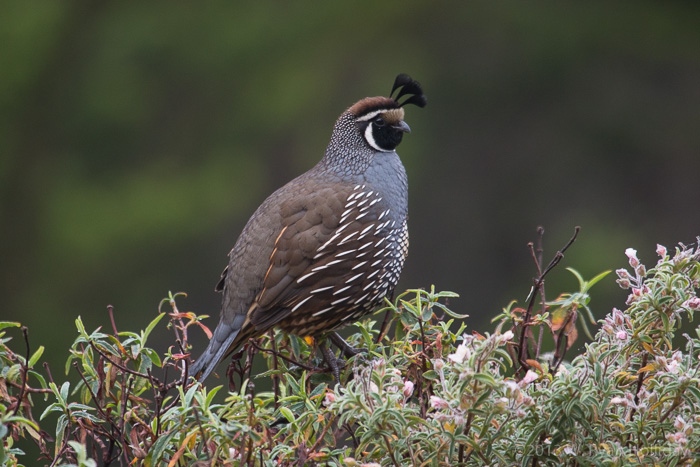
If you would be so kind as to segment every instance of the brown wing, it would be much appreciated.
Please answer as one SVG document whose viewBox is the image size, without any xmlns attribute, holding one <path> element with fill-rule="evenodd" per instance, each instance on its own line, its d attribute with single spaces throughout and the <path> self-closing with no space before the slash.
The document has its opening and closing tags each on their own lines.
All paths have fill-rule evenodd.
<svg viewBox="0 0 700 467">
<path fill-rule="evenodd" d="M 283 329 L 298 334 L 313 334 L 316 328 L 333 328 L 332 320 L 346 320 L 364 313 L 367 304 L 384 296 L 392 284 L 392 272 L 387 267 L 397 254 L 391 234 L 397 227 L 389 218 L 389 211 L 384 207 L 380 196 L 363 185 L 350 185 L 339 189 L 336 184 L 332 190 L 324 190 L 283 204 L 281 208 L 284 227 L 276 239 L 262 288 L 248 314 L 251 323 L 258 330 L 266 329 L 284 321 Z M 403 253 L 399 251 L 401 264 L 403 264 Z"/>
</svg>

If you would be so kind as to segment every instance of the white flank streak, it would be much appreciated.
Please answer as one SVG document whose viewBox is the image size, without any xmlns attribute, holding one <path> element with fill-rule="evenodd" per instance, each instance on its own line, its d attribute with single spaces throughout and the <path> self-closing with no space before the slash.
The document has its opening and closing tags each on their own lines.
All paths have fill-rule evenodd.
<svg viewBox="0 0 700 467">
<path fill-rule="evenodd" d="M 351 297 L 347 296 L 342 298 L 341 298 L 330 303 L 334 306 L 348 300 Z"/>
<path fill-rule="evenodd" d="M 356 231 L 355 231 L 349 234 L 338 244 L 339 246 L 344 244 L 348 242 L 353 237 L 359 233 Z M 340 256 L 339 254 L 338 256 Z"/>
<path fill-rule="evenodd" d="M 366 202 L 367 204 L 368 199 L 365 199 L 357 203 L 357 207 L 359 207 L 365 204 Z"/>
<path fill-rule="evenodd" d="M 321 253 L 327 246 L 340 236 L 340 232 L 338 231 L 326 242 L 318 249 L 318 251 L 317 255 L 315 255 L 314 259 L 316 259 L 322 255 L 324 253 Z"/>
<path fill-rule="evenodd" d="M 291 311 L 294 312 L 300 307 L 307 301 L 313 297 L 309 296 L 308 296 L 293 307 Z"/>
<path fill-rule="evenodd" d="M 358 269 L 368 263 L 366 262 L 368 261 L 362 261 L 353 267 L 352 270 Z"/>
<path fill-rule="evenodd" d="M 369 242 L 365 244 L 358 249 L 358 250 L 362 250 L 366 248 L 367 248 L 372 245 L 372 242 Z"/>
<path fill-rule="evenodd" d="M 371 287 L 372 287 L 376 284 L 375 283 L 374 281 L 369 283 L 361 290 L 366 291 Z"/>
<path fill-rule="evenodd" d="M 377 198 L 376 198 L 370 202 L 369 206 L 372 206 L 380 201 L 381 201 L 381 199 L 383 198 L 379 197 Z"/>
<path fill-rule="evenodd" d="M 380 259 L 371 264 L 371 268 L 372 267 L 376 266 L 382 262 L 382 259 Z"/>
<path fill-rule="evenodd" d="M 312 291 L 309 292 L 312 294 L 319 293 L 333 288 L 333 286 L 326 286 L 328 287 L 324 287 L 312 290 Z"/>
<path fill-rule="evenodd" d="M 323 309 L 312 314 L 312 316 L 317 316 L 322 314 L 326 312 L 331 310 L 332 308 L 333 307 L 330 307 Z"/>
<path fill-rule="evenodd" d="M 364 295 L 363 296 L 356 300 L 356 304 L 357 303 L 361 302 L 369 296 L 369 293 L 368 293 Z"/>
<path fill-rule="evenodd" d="M 364 212 L 360 214 L 356 217 L 356 220 L 358 220 L 365 216 L 367 213 L 368 212 Z"/>
<path fill-rule="evenodd" d="M 386 238 L 387 237 L 384 237 L 382 238 L 378 241 L 377 242 L 375 245 L 375 247 L 379 247 L 381 244 Z"/>
<path fill-rule="evenodd" d="M 354 188 L 354 190 L 360 190 L 358 189 L 365 187 L 363 186 L 358 184 L 358 186 L 357 184 Z"/>
<path fill-rule="evenodd" d="M 346 203 L 345 207 L 348 208 L 352 207 L 357 201 L 357 200 L 352 199 L 352 196 L 354 195 L 351 194 Z"/>
<path fill-rule="evenodd" d="M 346 283 L 349 283 L 364 275 L 364 273 L 360 273 L 347 280 Z"/>
<path fill-rule="evenodd" d="M 352 286 L 346 286 L 334 292 L 333 293 L 334 296 L 339 294 L 350 288 Z"/>
<path fill-rule="evenodd" d="M 367 278 L 370 279 L 374 276 L 379 273 L 379 270 L 375 270 L 375 271 L 368 275 Z"/>
<path fill-rule="evenodd" d="M 349 250 L 345 251 L 342 252 L 337 254 L 336 257 L 340 257 L 346 255 L 351 254 L 357 251 L 354 248 L 353 250 Z"/>
<path fill-rule="evenodd" d="M 315 271 L 313 271 L 303 276 L 298 279 L 297 280 L 298 285 L 300 283 L 304 280 L 308 278 L 314 274 L 315 274 Z"/>
<path fill-rule="evenodd" d="M 335 238 L 338 234 L 339 236 L 341 232 L 347 228 L 350 224 L 344 224 L 336 230 L 336 233 L 333 238 Z"/>
<path fill-rule="evenodd" d="M 370 224 L 369 226 L 362 230 L 359 237 L 357 238 L 359 239 L 363 238 L 374 226 L 375 225 Z"/>
<path fill-rule="evenodd" d="M 345 260 L 343 259 L 338 259 L 336 260 L 330 261 L 330 262 L 324 265 L 322 265 L 312 269 L 313 273 L 314 272 L 324 269 L 333 265 L 341 262 Z"/>
<path fill-rule="evenodd" d="M 394 228 L 396 224 L 396 221 L 392 221 L 392 223 L 391 227 Z"/>
<path fill-rule="evenodd" d="M 341 218 L 347 217 L 353 210 L 353 208 L 348 208 L 342 213 Z M 341 220 L 341 224 L 343 221 L 344 220 Z"/>
</svg>

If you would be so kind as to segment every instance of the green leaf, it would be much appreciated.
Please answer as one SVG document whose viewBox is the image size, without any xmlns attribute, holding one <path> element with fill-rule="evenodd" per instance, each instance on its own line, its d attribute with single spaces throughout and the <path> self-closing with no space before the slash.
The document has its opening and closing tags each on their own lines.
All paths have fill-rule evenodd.
<svg viewBox="0 0 700 467">
<path fill-rule="evenodd" d="M 286 407 L 280 407 L 280 413 L 286 418 L 289 423 L 294 423 L 295 419 L 294 415 L 290 409 Z"/>
<path fill-rule="evenodd" d="M 152 456 L 151 461 L 152 459 L 151 465 L 155 466 L 157 465 L 161 465 L 162 458 L 167 448 L 172 448 L 172 439 L 177 435 L 181 433 L 177 430 L 173 430 L 161 436 L 157 439 L 152 448 L 151 452 Z"/>
<path fill-rule="evenodd" d="M 602 272 L 593 278 L 588 281 L 588 285 L 589 289 L 591 287 L 604 278 L 613 271 L 609 270 L 603 272 Z"/>
<path fill-rule="evenodd" d="M 21 325 L 22 324 L 18 322 L 0 321 L 0 330 L 10 327 L 20 327 Z"/>
<path fill-rule="evenodd" d="M 165 312 L 161 312 L 155 319 L 150 322 L 143 334 L 142 340 L 141 344 L 144 345 L 147 339 L 152 331 L 159 322 L 166 314 Z"/>
<path fill-rule="evenodd" d="M 78 317 L 75 321 L 76 327 L 81 337 L 85 339 L 89 339 L 89 337 L 83 324 L 80 316 L 78 316 Z"/>
<path fill-rule="evenodd" d="M 478 381 L 491 387 L 493 387 L 497 386 L 497 382 L 496 381 L 493 377 L 492 375 L 485 373 L 477 373 L 472 376 Z"/>
<path fill-rule="evenodd" d="M 44 351 L 44 346 L 39 346 L 39 347 L 29 360 L 28 367 L 33 367 L 42 355 Z"/>
</svg>

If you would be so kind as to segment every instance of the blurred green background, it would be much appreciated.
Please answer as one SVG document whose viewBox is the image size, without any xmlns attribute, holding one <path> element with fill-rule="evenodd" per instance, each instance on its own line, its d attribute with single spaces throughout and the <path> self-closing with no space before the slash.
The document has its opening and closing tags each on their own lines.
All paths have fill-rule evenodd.
<svg viewBox="0 0 700 467">
<path fill-rule="evenodd" d="M 3 2 L 0 17 L 0 225 L 1 320 L 17 320 L 29 326 L 32 345 L 44 344 L 54 372 L 59 374 L 76 333 L 73 319 L 81 314 L 89 330 L 108 323 L 106 304 L 114 304 L 120 329 L 140 330 L 155 316 L 158 303 L 170 290 L 189 292 L 180 310 L 213 315 L 208 324 L 216 325 L 220 297 L 212 290 L 227 260 L 226 256 L 251 213 L 270 192 L 315 164 L 323 154 L 335 119 L 360 97 L 387 94 L 397 73 L 407 72 L 422 83 L 429 100 L 426 109 L 406 108 L 412 131 L 398 149 L 409 173 L 411 249 L 399 289 L 431 286 L 462 294 L 450 304 L 457 312 L 470 314 L 469 329 L 491 331 L 490 319 L 512 299 L 524 300 L 535 272 L 526 245 L 544 225 L 546 258 L 564 244 L 578 224 L 582 233 L 561 266 L 575 266 L 585 277 L 627 265 L 624 248 L 637 247 L 642 262 L 654 263 L 656 244 L 692 243 L 700 232 L 700 5 L 696 2 L 573 3 L 501 2 L 458 3 L 405 1 L 339 3 Z M 594 290 L 593 308 L 598 318 L 625 301 L 611 276 Z M 547 284 L 550 294 L 576 286 L 573 278 L 561 267 Z M 158 338 L 163 346 L 173 338 L 163 330 Z M 194 342 L 202 349 L 206 338 L 198 332 Z"/>
</svg>

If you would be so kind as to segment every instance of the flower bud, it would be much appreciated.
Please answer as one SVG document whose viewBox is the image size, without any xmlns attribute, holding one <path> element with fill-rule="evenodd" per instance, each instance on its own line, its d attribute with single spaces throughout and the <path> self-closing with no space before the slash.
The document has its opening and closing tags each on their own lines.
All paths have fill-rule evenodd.
<svg viewBox="0 0 700 467">
<path fill-rule="evenodd" d="M 430 403 L 433 408 L 438 409 L 444 409 L 449 408 L 449 405 L 447 401 L 437 396 L 433 395 L 434 396 L 430 396 Z"/>
<path fill-rule="evenodd" d="M 659 244 L 657 244 L 656 251 L 657 254 L 662 258 L 666 256 L 667 252 L 667 248 Z"/>
<path fill-rule="evenodd" d="M 406 380 L 404 383 L 402 391 L 405 397 L 409 397 L 413 394 L 414 388 L 414 384 L 411 380 Z"/>
</svg>

